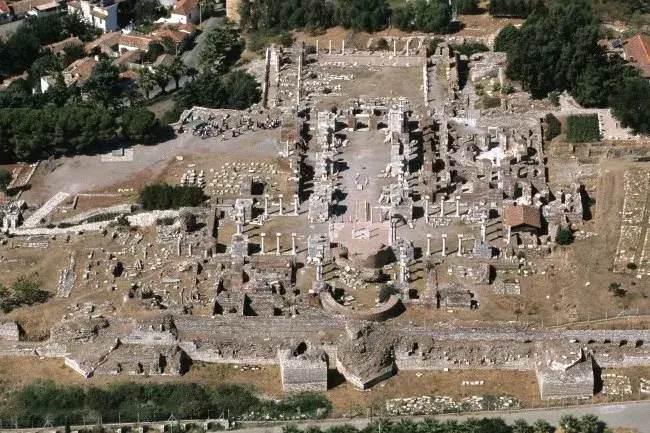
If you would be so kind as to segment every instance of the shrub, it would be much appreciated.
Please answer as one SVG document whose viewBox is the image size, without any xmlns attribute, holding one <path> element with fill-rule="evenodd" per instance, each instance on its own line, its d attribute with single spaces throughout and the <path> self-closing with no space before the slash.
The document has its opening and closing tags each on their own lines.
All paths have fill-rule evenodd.
<svg viewBox="0 0 650 433">
<path fill-rule="evenodd" d="M 627 269 L 632 270 L 636 270 L 638 267 L 636 263 L 631 262 L 627 264 Z"/>
<path fill-rule="evenodd" d="M 598 120 L 598 116 L 595 114 L 590 115 L 572 115 L 567 118 L 566 127 L 566 138 L 568 142 L 573 142 L 578 143 L 598 141 L 600 140 L 600 132 Z"/>
<path fill-rule="evenodd" d="M 476 53 L 485 52 L 490 51 L 489 47 L 482 43 L 474 42 L 465 42 L 462 44 L 454 44 L 451 46 L 454 52 L 456 52 L 461 55 L 465 55 L 468 57 Z"/>
<path fill-rule="evenodd" d="M 174 224 L 175 219 L 172 217 L 164 217 L 162 218 L 158 218 L 156 221 L 156 225 L 159 226 L 169 226 Z"/>
<path fill-rule="evenodd" d="M 560 101 L 559 96 L 560 96 L 559 92 L 555 91 L 553 91 L 549 93 L 548 98 L 551 103 L 556 107 L 559 107 L 560 105 Z"/>
<path fill-rule="evenodd" d="M 384 51 L 389 50 L 389 45 L 385 38 L 381 38 L 379 39 L 378 39 L 375 45 L 376 49 L 379 50 Z"/>
<path fill-rule="evenodd" d="M 32 305 L 44 302 L 50 297 L 50 293 L 41 289 L 41 283 L 24 278 L 20 278 L 13 283 L 10 288 L 0 285 L 0 308 L 4 313 L 8 313 L 14 309 L 23 305 Z"/>
<path fill-rule="evenodd" d="M 391 295 L 392 295 L 396 293 L 396 291 L 394 287 L 387 284 L 382 284 L 379 289 L 378 296 L 379 302 L 387 302 Z"/>
<path fill-rule="evenodd" d="M 8 187 L 11 182 L 13 177 L 11 172 L 5 169 L 0 169 L 0 191 L 2 192 L 6 192 Z"/>
<path fill-rule="evenodd" d="M 609 286 L 608 291 L 613 294 L 613 296 L 617 297 L 621 297 L 625 296 L 626 292 L 625 290 L 621 288 L 619 283 L 612 282 Z"/>
<path fill-rule="evenodd" d="M 282 46 L 287 47 L 291 47 L 293 43 L 293 37 L 291 33 L 290 32 L 286 32 L 281 34 L 279 38 L 279 42 Z"/>
<path fill-rule="evenodd" d="M 553 114 L 549 113 L 545 116 L 546 130 L 545 138 L 548 142 L 552 140 L 556 137 L 561 134 L 561 123 Z"/>
<path fill-rule="evenodd" d="M 431 40 L 430 40 L 428 48 L 429 54 L 431 55 L 435 53 L 440 43 L 444 42 L 444 40 L 440 38 L 435 38 Z"/>
<path fill-rule="evenodd" d="M 176 209 L 183 207 L 194 207 L 203 203 L 205 197 L 201 188 L 194 186 L 172 186 L 164 183 L 148 185 L 141 189 L 139 195 L 139 202 L 145 210 L 153 210 Z"/>
<path fill-rule="evenodd" d="M 497 97 L 489 96 L 485 95 L 478 100 L 476 104 L 476 108 L 488 109 L 493 108 L 497 108 L 501 106 L 501 98 Z"/>
<path fill-rule="evenodd" d="M 572 243 L 574 239 L 573 231 L 570 228 L 560 227 L 556 235 L 556 243 L 559 245 L 568 245 Z"/>
<path fill-rule="evenodd" d="M 328 94 L 332 93 L 332 91 L 329 87 L 325 87 L 323 90 L 323 94 Z"/>
</svg>

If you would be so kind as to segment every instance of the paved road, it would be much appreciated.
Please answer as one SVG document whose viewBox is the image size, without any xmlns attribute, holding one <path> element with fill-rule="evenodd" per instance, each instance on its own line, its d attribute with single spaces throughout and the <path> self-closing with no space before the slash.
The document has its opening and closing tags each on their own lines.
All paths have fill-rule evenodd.
<svg viewBox="0 0 650 433">
<path fill-rule="evenodd" d="M 185 63 L 189 67 L 198 68 L 198 59 L 203 43 L 208 32 L 212 29 L 218 26 L 223 19 L 223 15 L 218 17 L 212 17 L 203 22 L 204 26 L 202 33 L 196 37 L 193 49 L 189 50 L 182 54 L 182 57 Z"/>
<path fill-rule="evenodd" d="M 609 427 L 622 427 L 635 428 L 641 433 L 650 433 L 650 402 L 628 402 L 619 404 L 591 405 L 566 409 L 528 410 L 505 412 L 478 413 L 457 415 L 453 414 L 434 416 L 440 420 L 452 419 L 463 420 L 469 418 L 492 417 L 499 417 L 511 424 L 518 419 L 523 419 L 532 424 L 539 419 L 543 419 L 556 426 L 560 418 L 564 415 L 570 414 L 576 416 L 581 416 L 585 414 L 594 414 Z M 308 421 L 298 423 L 298 427 L 303 430 L 310 426 L 317 426 L 323 429 L 344 424 L 348 424 L 360 429 L 368 425 L 369 420 L 364 418 L 351 420 L 337 419 L 321 421 Z M 237 428 L 236 433 L 282 433 L 282 427 L 289 423 L 279 423 L 273 426 L 242 428 Z M 19 431 L 23 433 L 36 433 L 44 431 L 44 428 L 27 428 L 15 430 L 10 428 L 0 428 L 0 432 L 5 431 Z M 103 425 L 107 427 L 133 426 L 133 423 L 112 423 Z M 183 424 L 187 422 L 195 423 L 203 421 L 191 420 L 179 420 L 172 423 L 179 422 Z M 160 421 L 153 423 L 144 423 L 159 425 L 169 423 Z M 412 417 L 414 421 L 425 417 Z M 70 426 L 74 429 L 80 428 L 83 426 Z"/>
<path fill-rule="evenodd" d="M 218 26 L 223 19 L 223 15 L 218 17 L 212 17 L 204 21 L 204 27 L 202 33 L 195 39 L 193 48 L 180 55 L 187 67 L 198 68 L 198 58 L 204 42 L 207 33 L 212 29 Z M 180 87 L 184 87 L 185 83 L 192 79 L 184 75 L 179 81 Z M 160 88 L 157 85 L 150 93 L 150 98 L 154 97 L 160 92 Z M 175 82 L 171 79 L 166 89 L 168 91 L 175 89 Z"/>
<path fill-rule="evenodd" d="M 642 433 L 650 433 L 650 402 L 613 404 L 594 406 L 576 407 L 568 409 L 531 410 L 503 413 L 486 413 L 467 415 L 442 415 L 434 417 L 441 420 L 450 419 L 462 420 L 473 417 L 502 417 L 506 422 L 511 423 L 518 419 L 522 418 L 531 424 L 541 418 L 556 426 L 561 416 L 569 414 L 579 416 L 590 413 L 597 416 L 610 427 L 625 427 L 636 428 Z M 282 433 L 282 425 L 270 427 L 250 428 L 238 430 L 243 433 Z M 309 426 L 318 426 L 324 429 L 331 426 L 343 424 L 342 419 L 329 421 L 300 423 L 299 427 L 303 429 Z M 368 423 L 368 419 L 348 420 L 347 423 L 359 428 L 365 427 Z"/>
</svg>

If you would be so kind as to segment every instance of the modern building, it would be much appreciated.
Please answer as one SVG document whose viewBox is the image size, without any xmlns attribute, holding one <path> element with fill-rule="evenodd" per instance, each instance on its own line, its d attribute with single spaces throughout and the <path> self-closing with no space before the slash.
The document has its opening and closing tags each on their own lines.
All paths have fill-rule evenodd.
<svg viewBox="0 0 650 433">
<path fill-rule="evenodd" d="M 650 78 L 650 37 L 645 35 L 638 34 L 628 39 L 623 42 L 623 58 L 631 64 L 639 69 L 643 77 Z"/>
<path fill-rule="evenodd" d="M 197 23 L 200 19 L 199 15 L 200 13 L 198 0 L 180 0 L 176 5 L 172 13 L 170 19 L 166 22 L 173 23 L 185 24 L 190 23 Z"/>
<path fill-rule="evenodd" d="M 78 13 L 86 21 L 105 32 L 111 32 L 119 29 L 117 18 L 118 14 L 118 4 L 111 0 L 90 1 L 86 0 L 72 1 L 68 3 L 68 13 Z"/>
<path fill-rule="evenodd" d="M 62 76 L 66 87 L 69 88 L 75 86 L 80 88 L 91 75 L 92 71 L 98 62 L 98 60 L 92 57 L 85 57 L 74 62 L 62 71 Z M 41 86 L 41 92 L 45 92 L 56 83 L 56 77 L 51 75 L 42 77 L 40 82 Z"/>
</svg>

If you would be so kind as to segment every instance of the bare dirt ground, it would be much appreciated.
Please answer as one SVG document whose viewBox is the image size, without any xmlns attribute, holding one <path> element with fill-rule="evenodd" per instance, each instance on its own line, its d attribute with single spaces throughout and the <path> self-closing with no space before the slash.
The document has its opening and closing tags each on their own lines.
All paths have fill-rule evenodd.
<svg viewBox="0 0 650 433">
<path fill-rule="evenodd" d="M 188 133 L 179 135 L 175 138 L 154 146 L 134 146 L 134 161 L 103 162 L 100 155 L 68 157 L 57 159 L 55 163 L 57 168 L 49 174 L 44 167 L 39 168 L 32 179 L 32 188 L 24 193 L 23 198 L 32 202 L 44 202 L 59 191 L 67 192 L 72 195 L 84 192 L 117 193 L 117 189 L 126 188 L 138 189 L 145 184 L 160 180 L 164 180 L 167 172 L 173 164 L 187 169 L 187 161 L 176 161 L 175 157 L 178 155 L 190 158 L 200 159 L 206 164 L 220 165 L 224 162 L 247 159 L 253 160 L 266 157 L 274 158 L 280 149 L 275 147 L 269 139 L 279 134 L 279 129 L 245 134 L 223 142 L 215 138 L 205 140 Z"/>
</svg>

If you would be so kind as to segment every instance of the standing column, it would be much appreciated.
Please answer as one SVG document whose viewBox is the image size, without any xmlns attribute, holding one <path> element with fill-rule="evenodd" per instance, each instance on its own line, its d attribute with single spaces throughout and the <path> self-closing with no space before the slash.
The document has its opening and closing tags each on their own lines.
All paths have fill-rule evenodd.
<svg viewBox="0 0 650 433">
<path fill-rule="evenodd" d="M 321 281 L 322 277 L 322 266 L 321 259 L 317 259 L 316 266 L 316 281 Z"/>
<path fill-rule="evenodd" d="M 393 40 L 393 56 L 396 56 L 396 40 Z"/>
<path fill-rule="evenodd" d="M 431 240 L 432 236 L 431 234 L 427 234 L 427 250 L 426 255 L 428 258 L 431 254 Z"/>
<path fill-rule="evenodd" d="M 279 215 L 282 216 L 283 216 L 283 194 L 279 194 Z"/>
<path fill-rule="evenodd" d="M 393 236 L 392 221 L 390 217 L 389 216 L 388 225 L 388 245 L 391 246 L 393 245 Z"/>
<path fill-rule="evenodd" d="M 331 56 L 332 52 L 332 42 L 330 39 L 329 44 L 329 53 Z"/>
<path fill-rule="evenodd" d="M 424 197 L 425 201 L 425 210 L 424 208 L 425 214 L 425 221 L 428 225 L 429 221 L 429 204 L 430 196 L 426 196 Z"/>
<path fill-rule="evenodd" d="M 342 43 L 342 50 L 341 52 L 343 56 L 345 53 L 345 40 L 343 40 Z"/>
<path fill-rule="evenodd" d="M 444 195 L 442 198 L 441 196 L 440 211 L 440 217 L 444 217 L 445 215 L 445 200 Z"/>
<path fill-rule="evenodd" d="M 298 202 L 299 198 L 298 194 L 294 194 L 293 199 L 294 197 L 294 213 L 297 217 L 299 215 Z"/>
<path fill-rule="evenodd" d="M 482 219 L 481 224 L 481 238 L 483 243 L 487 242 L 486 241 L 486 224 L 485 219 Z"/>
<path fill-rule="evenodd" d="M 457 256 L 462 256 L 462 242 L 463 236 L 464 235 L 460 234 L 458 236 L 458 247 Z"/>
<path fill-rule="evenodd" d="M 460 217 L 460 196 L 456 196 L 455 198 L 456 204 L 456 212 L 455 216 L 458 217 Z"/>
<path fill-rule="evenodd" d="M 264 219 L 267 219 L 268 217 L 268 205 L 269 197 L 270 196 L 266 195 L 264 197 Z"/>
<path fill-rule="evenodd" d="M 447 234 L 442 234 L 442 256 L 445 257 L 446 255 L 446 242 Z"/>
<path fill-rule="evenodd" d="M 260 233 L 261 243 L 261 254 L 264 255 L 265 253 L 265 238 L 266 234 L 264 233 Z"/>
<path fill-rule="evenodd" d="M 296 233 L 293 233 L 291 234 L 292 238 L 292 254 L 295 255 L 296 255 Z"/>
<path fill-rule="evenodd" d="M 319 41 L 317 38 L 316 43 L 316 55 L 318 55 L 319 51 Z"/>
<path fill-rule="evenodd" d="M 280 245 L 280 241 L 281 233 L 276 233 L 276 255 L 280 255 L 281 254 Z"/>
<path fill-rule="evenodd" d="M 508 226 L 507 229 L 507 239 L 506 239 L 508 246 L 511 242 L 511 226 Z"/>
</svg>

